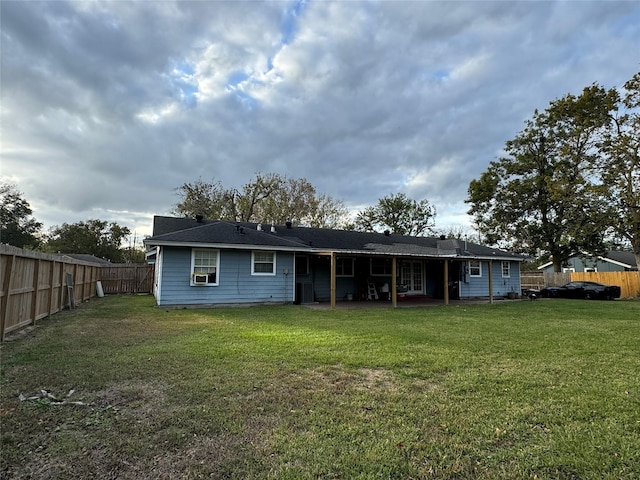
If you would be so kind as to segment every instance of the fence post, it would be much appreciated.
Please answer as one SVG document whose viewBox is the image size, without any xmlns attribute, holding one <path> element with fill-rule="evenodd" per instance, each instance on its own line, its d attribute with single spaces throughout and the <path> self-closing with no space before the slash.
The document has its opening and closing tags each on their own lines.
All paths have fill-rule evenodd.
<svg viewBox="0 0 640 480">
<path fill-rule="evenodd" d="M 60 289 L 58 297 L 57 311 L 59 312 L 63 309 L 64 301 L 64 295 L 65 291 L 64 287 L 65 265 L 65 263 L 61 262 L 60 267 L 59 285 Z"/>
<path fill-rule="evenodd" d="M 32 325 L 36 324 L 37 311 L 38 305 L 38 297 L 39 275 L 41 259 L 36 259 L 34 264 L 33 281 L 32 283 L 33 287 L 32 299 L 30 308 L 31 312 Z"/>
<path fill-rule="evenodd" d="M 49 290 L 47 315 L 50 316 L 52 315 L 53 304 L 54 300 L 53 295 L 54 291 L 55 271 L 55 265 L 56 263 L 53 259 L 50 263 L 49 276 Z"/>
<path fill-rule="evenodd" d="M 0 308 L 0 341 L 4 341 L 5 337 L 5 327 L 8 309 L 10 293 L 11 279 L 13 268 L 13 266 L 16 255 L 8 256 L 2 288 L 3 292 L 2 300 Z"/>
</svg>

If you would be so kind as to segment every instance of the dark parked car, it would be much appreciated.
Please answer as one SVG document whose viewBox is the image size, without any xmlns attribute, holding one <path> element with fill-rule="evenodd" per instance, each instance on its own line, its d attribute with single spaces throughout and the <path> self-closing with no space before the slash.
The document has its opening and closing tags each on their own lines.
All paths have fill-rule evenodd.
<svg viewBox="0 0 640 480">
<path fill-rule="evenodd" d="M 566 284 L 560 287 L 547 287 L 540 290 L 540 296 L 544 297 L 563 298 L 598 299 L 612 299 L 619 298 L 621 294 L 621 288 L 618 286 L 610 286 L 595 282 L 585 281 L 575 281 Z"/>
</svg>

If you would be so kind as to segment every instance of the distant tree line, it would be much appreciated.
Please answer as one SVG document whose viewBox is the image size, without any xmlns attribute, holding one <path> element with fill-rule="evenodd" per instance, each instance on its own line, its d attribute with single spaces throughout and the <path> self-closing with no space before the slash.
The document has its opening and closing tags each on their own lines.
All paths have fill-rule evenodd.
<svg viewBox="0 0 640 480">
<path fill-rule="evenodd" d="M 337 200 L 325 195 L 320 195 L 309 181 L 303 178 L 294 179 L 275 173 L 256 174 L 255 178 L 240 189 L 226 188 L 218 181 L 206 182 L 200 179 L 189 183 L 185 183 L 176 189 L 179 200 L 172 212 L 174 215 L 189 217 L 200 215 L 208 218 L 235 221 L 284 223 L 290 221 L 296 224 L 331 228 L 339 226 L 348 212 L 342 201 Z"/>
<path fill-rule="evenodd" d="M 119 225 L 115 222 L 110 222 L 94 219 L 70 224 L 64 223 L 60 226 L 53 226 L 48 233 L 42 233 L 42 223 L 35 220 L 32 216 L 32 209 L 15 184 L 6 182 L 0 184 L 0 242 L 22 248 L 52 253 L 89 254 L 116 263 L 144 263 L 144 252 L 138 249 L 133 245 L 126 246 L 122 244 L 131 234 L 130 228 Z"/>
<path fill-rule="evenodd" d="M 318 193 L 311 183 L 304 178 L 294 179 L 275 173 L 259 174 L 239 190 L 232 188 L 226 188 L 216 181 L 206 182 L 200 179 L 193 182 L 185 183 L 176 189 L 179 200 L 172 213 L 179 216 L 192 217 L 202 215 L 206 217 L 231 221 L 244 221 L 282 224 L 289 222 L 301 226 L 382 232 L 386 230 L 400 235 L 424 235 L 433 231 L 436 212 L 427 200 L 417 201 L 409 198 L 404 194 L 391 194 L 378 200 L 376 205 L 367 207 L 356 214 L 353 220 L 343 201 Z"/>
<path fill-rule="evenodd" d="M 403 194 L 394 194 L 381 198 L 376 205 L 368 207 L 357 213 L 354 220 L 343 202 L 323 194 L 319 194 L 310 182 L 304 178 L 294 179 L 275 173 L 256 174 L 255 178 L 240 189 L 226 188 L 219 182 L 207 182 L 200 180 L 184 184 L 176 189 L 179 199 L 171 213 L 178 216 L 194 218 L 199 215 L 213 219 L 283 224 L 290 222 L 301 226 L 382 232 L 386 230 L 401 235 L 424 235 L 433 232 L 435 210 L 427 200 L 416 201 Z M 94 219 L 52 227 L 48 233 L 42 233 L 42 224 L 33 218 L 31 208 L 15 184 L 4 183 L 0 185 L 1 205 L 1 242 L 24 248 L 54 253 L 76 253 L 89 254 L 117 263 L 129 262 L 138 263 L 144 262 L 144 252 L 124 243 L 131 238 L 131 230 L 114 222 L 110 222 Z"/>
</svg>

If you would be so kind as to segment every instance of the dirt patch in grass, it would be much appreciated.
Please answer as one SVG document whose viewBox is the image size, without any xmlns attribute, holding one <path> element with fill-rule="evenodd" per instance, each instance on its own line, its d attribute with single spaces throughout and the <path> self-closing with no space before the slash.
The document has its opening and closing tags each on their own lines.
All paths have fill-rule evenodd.
<svg viewBox="0 0 640 480">
<path fill-rule="evenodd" d="M 357 386 L 358 388 L 373 389 L 382 389 L 388 392 L 394 392 L 398 391 L 397 381 L 394 378 L 393 374 L 387 370 L 378 368 L 361 368 L 358 372 L 361 378 Z"/>
<path fill-rule="evenodd" d="M 343 365 L 337 365 L 318 369 L 314 369 L 306 372 L 304 378 L 301 374 L 296 374 L 297 377 L 304 380 L 312 390 L 327 390 L 335 394 L 344 393 L 361 390 L 375 390 L 379 389 L 388 392 L 397 392 L 399 388 L 398 378 L 391 371 L 380 368 L 363 368 L 353 371 L 347 371 Z"/>
<path fill-rule="evenodd" d="M 166 385 L 137 382 L 127 382 L 113 385 L 112 385 L 101 391 L 96 392 L 94 403 L 99 406 L 108 407 L 128 407 L 136 411 L 132 412 L 140 415 L 139 411 L 143 405 L 145 410 L 150 411 L 154 410 L 166 404 L 166 400 L 168 387 Z"/>
</svg>

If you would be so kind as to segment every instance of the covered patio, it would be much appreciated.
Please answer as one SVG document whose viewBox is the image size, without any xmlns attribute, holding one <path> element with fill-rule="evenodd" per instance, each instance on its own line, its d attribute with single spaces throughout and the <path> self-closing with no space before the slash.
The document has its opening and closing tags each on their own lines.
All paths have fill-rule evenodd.
<svg viewBox="0 0 640 480">
<path fill-rule="evenodd" d="M 353 257 L 386 259 L 390 261 L 389 290 L 389 300 L 347 301 L 344 295 L 338 292 L 337 284 L 338 274 L 338 260 L 345 257 L 345 253 L 328 252 L 319 256 L 327 256 L 330 261 L 330 296 L 328 302 L 318 302 L 319 305 L 328 304 L 328 308 L 360 308 L 357 304 L 363 304 L 370 308 L 376 305 L 395 308 L 402 307 L 479 303 L 493 303 L 496 298 L 494 298 L 492 262 L 488 261 L 488 296 L 483 298 L 468 298 L 461 300 L 452 295 L 452 285 L 457 284 L 460 280 L 458 272 L 459 263 L 462 259 L 458 256 L 439 256 L 435 257 L 424 255 L 409 256 L 405 255 L 377 255 L 373 257 L 357 252 L 352 253 Z M 437 278 L 440 283 L 437 287 L 440 294 L 436 296 L 422 295 L 407 295 L 397 292 L 401 291 L 397 275 L 399 262 L 405 261 L 418 258 L 422 261 L 430 261 L 438 267 Z"/>
</svg>

